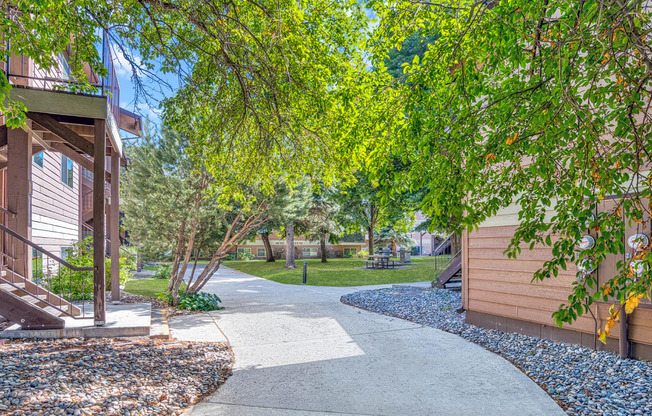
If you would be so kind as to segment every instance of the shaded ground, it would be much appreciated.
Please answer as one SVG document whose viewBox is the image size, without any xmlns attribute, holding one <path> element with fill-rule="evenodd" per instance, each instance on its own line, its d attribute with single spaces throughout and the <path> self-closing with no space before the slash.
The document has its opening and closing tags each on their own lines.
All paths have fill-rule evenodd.
<svg viewBox="0 0 652 416">
<path fill-rule="evenodd" d="M 402 269 L 376 270 L 367 270 L 362 268 L 366 265 L 366 260 L 358 258 L 340 259 L 329 259 L 327 263 L 323 263 L 318 259 L 296 260 L 297 268 L 289 270 L 285 269 L 285 261 L 280 259 L 270 264 L 263 261 L 231 261 L 224 264 L 229 267 L 251 275 L 286 284 L 302 284 L 303 276 L 303 262 L 308 261 L 307 276 L 308 274 L 307 284 L 313 286 L 326 286 L 343 287 L 426 281 L 434 279 L 434 257 L 413 257 L 411 262 L 416 263 Z"/>
<path fill-rule="evenodd" d="M 171 331 L 175 337 L 186 339 L 219 339 L 222 330 L 231 343 L 236 357 L 233 376 L 213 395 L 194 407 L 192 414 L 209 416 L 226 415 L 297 415 L 310 416 L 339 414 L 352 415 L 504 415 L 511 414 L 553 416 L 564 414 L 555 402 L 529 378 L 504 359 L 455 335 L 402 320 L 360 310 L 340 303 L 339 298 L 353 288 L 286 285 L 259 278 L 224 267 L 203 290 L 220 295 L 226 309 L 203 316 L 170 319 Z"/>
</svg>

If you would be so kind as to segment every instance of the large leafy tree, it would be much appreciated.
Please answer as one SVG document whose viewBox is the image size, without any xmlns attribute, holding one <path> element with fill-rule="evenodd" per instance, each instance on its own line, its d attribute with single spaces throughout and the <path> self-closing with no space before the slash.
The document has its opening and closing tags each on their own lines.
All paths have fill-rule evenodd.
<svg viewBox="0 0 652 416">
<path fill-rule="evenodd" d="M 418 1 L 397 3 L 373 2 L 381 21 L 376 33 L 376 61 L 385 60 L 386 50 L 414 34 L 439 36 L 426 53 L 404 69 L 409 79 L 404 83 L 387 84 L 393 103 L 406 120 L 380 138 L 391 153 L 400 156 L 410 169 L 396 171 L 380 157 L 372 162 L 381 175 L 392 174 L 397 188 L 430 188 L 421 206 L 432 218 L 434 228 L 473 228 L 505 206 L 518 204 L 520 222 L 508 251 L 511 256 L 519 255 L 521 244 L 551 246 L 553 256 L 534 276 L 535 280 L 550 278 L 576 261 L 587 260 L 596 266 L 610 254 L 624 254 L 624 222 L 640 226 L 651 219 L 649 202 L 652 192 L 648 176 L 652 138 L 650 111 L 652 52 L 649 35 L 651 15 L 648 4 L 641 0 L 586 1 L 570 2 L 558 0 L 493 2 L 445 1 L 435 3 Z M 595 275 L 579 273 L 568 299 L 553 316 L 559 324 L 572 322 L 598 300 L 616 299 L 623 307 L 613 309 L 608 329 L 622 312 L 630 313 L 649 292 L 652 284 L 649 247 L 645 247 L 628 261 L 619 263 L 619 272 L 600 286 Z M 575 244 L 588 227 L 596 233 L 596 243 L 591 250 L 578 251 Z M 634 260 L 642 260 L 647 267 L 637 275 L 630 266 Z M 597 210 L 605 198 L 614 198 L 614 208 Z M 378 74 L 381 80 L 390 76 Z"/>
<path fill-rule="evenodd" d="M 401 189 L 395 189 L 393 182 L 387 175 L 371 180 L 368 174 L 358 170 L 355 174 L 356 182 L 352 185 L 347 186 L 343 185 L 339 191 L 333 195 L 333 199 L 340 207 L 336 220 L 349 232 L 357 232 L 362 229 L 366 231 L 369 244 L 369 252 L 374 253 L 374 237 L 380 227 L 390 226 L 399 231 L 407 232 L 413 221 L 413 216 L 416 211 L 423 196 L 423 190 L 412 192 Z M 388 158 L 385 154 L 385 159 L 392 161 L 391 165 L 395 170 L 401 163 L 394 158 Z"/>
<path fill-rule="evenodd" d="M 337 203 L 335 197 L 337 191 L 333 188 L 327 188 L 321 185 L 313 194 L 307 211 L 304 218 L 299 225 L 300 233 L 304 235 L 308 240 L 319 241 L 320 245 L 320 254 L 322 263 L 327 263 L 327 248 L 326 246 L 327 238 L 332 241 L 336 241 L 338 236 L 343 232 L 343 228 L 338 221 L 340 207 Z"/>
<path fill-rule="evenodd" d="M 272 1 L 174 0 L 75 0 L 69 1 L 48 0 L 36 2 L 7 2 L 0 26 L 7 42 L 3 42 L 3 54 L 26 54 L 45 69 L 57 67 L 56 55 L 71 45 L 72 88 L 89 91 L 99 88 L 90 85 L 84 74 L 88 67 L 102 76 L 108 73 L 96 48 L 104 32 L 112 44 L 132 65 L 133 78 L 141 98 L 152 97 L 152 88 L 169 96 L 162 104 L 165 124 L 190 140 L 195 157 L 203 157 L 209 170 L 229 193 L 243 200 L 241 182 L 256 183 L 270 193 L 279 173 L 295 173 L 297 178 L 309 174 L 333 177 L 345 174 L 350 166 L 361 163 L 359 158 L 346 158 L 350 150 L 338 145 L 337 128 L 356 117 L 355 100 L 370 95 L 365 86 L 355 82 L 367 76 L 362 44 L 369 23 L 362 6 L 355 0 Z M 20 126 L 25 121 L 24 105 L 6 99 L 11 88 L 6 79 L 0 81 L 0 109 L 11 127 Z M 166 80 L 156 74 L 176 74 L 180 88 L 176 91 L 165 90 Z M 156 82 L 146 83 L 147 76 Z"/>
</svg>

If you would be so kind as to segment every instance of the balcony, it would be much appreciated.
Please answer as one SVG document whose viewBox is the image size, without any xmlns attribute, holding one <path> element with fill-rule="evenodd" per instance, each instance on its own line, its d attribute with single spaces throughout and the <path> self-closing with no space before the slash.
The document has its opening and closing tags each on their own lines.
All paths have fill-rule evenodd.
<svg viewBox="0 0 652 416">
<path fill-rule="evenodd" d="M 85 95 L 106 97 L 109 110 L 112 114 L 118 126 L 120 126 L 120 91 L 110 46 L 105 34 L 98 52 L 102 55 L 102 63 L 109 73 L 103 78 L 89 68 L 87 64 L 85 69 L 86 75 L 86 80 L 76 80 L 71 77 L 70 66 L 68 62 L 69 50 L 59 53 L 56 58 L 58 66 L 46 71 L 38 67 L 35 62 L 25 55 L 15 55 L 9 56 L 5 65 L 5 73 L 8 80 L 13 86 L 39 90 L 63 92 L 78 95 Z M 82 85 L 91 84 L 95 91 L 79 93 Z"/>
<path fill-rule="evenodd" d="M 107 129 L 112 148 L 122 155 L 122 144 L 119 132 L 120 129 L 139 135 L 141 130 L 141 121 L 139 117 L 130 112 L 120 108 L 120 90 L 114 64 L 114 60 L 109 43 L 105 34 L 98 51 L 101 55 L 103 64 L 107 71 L 107 76 L 101 76 L 91 70 L 90 65 L 84 64 L 85 79 L 74 79 L 71 73 L 69 62 L 70 49 L 61 52 L 55 57 L 56 65 L 49 70 L 42 69 L 30 57 L 23 55 L 13 55 L 5 57 L 4 70 L 7 79 L 12 86 L 11 98 L 24 103 L 29 112 L 47 114 L 71 128 L 92 142 L 93 132 L 80 126 L 91 126 L 93 119 L 106 119 Z"/>
</svg>

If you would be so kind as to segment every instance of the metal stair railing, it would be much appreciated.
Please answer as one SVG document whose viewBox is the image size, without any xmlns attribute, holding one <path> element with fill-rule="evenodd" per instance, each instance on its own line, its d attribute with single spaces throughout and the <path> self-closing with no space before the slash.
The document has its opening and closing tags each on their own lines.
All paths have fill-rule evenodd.
<svg viewBox="0 0 652 416">
<path fill-rule="evenodd" d="M 26 301 L 36 304 L 42 303 L 62 314 L 78 319 L 92 319 L 93 317 L 85 317 L 85 301 L 90 299 L 86 299 L 86 279 L 92 288 L 94 267 L 80 267 L 74 266 L 66 261 L 5 226 L 0 223 L 0 251 L 3 255 L 0 261 L 0 283 L 10 286 L 12 291 L 19 291 L 22 299 L 27 297 Z M 80 311 L 72 302 L 78 300 L 82 301 L 81 315 L 75 314 L 75 310 Z M 30 265 L 28 253 L 31 248 L 33 258 Z M 23 274 L 16 272 L 17 266 L 22 268 Z M 28 278 L 31 265 L 32 279 Z M 27 290 L 30 285 L 34 286 L 33 291 Z M 22 262 L 16 261 L 22 257 Z"/>
<path fill-rule="evenodd" d="M 452 238 L 456 233 L 452 233 L 433 251 L 435 272 L 435 280 L 437 280 L 439 276 L 443 271 L 447 269 L 454 260 L 461 255 L 462 250 L 461 249 L 454 253 L 452 251 Z"/>
</svg>

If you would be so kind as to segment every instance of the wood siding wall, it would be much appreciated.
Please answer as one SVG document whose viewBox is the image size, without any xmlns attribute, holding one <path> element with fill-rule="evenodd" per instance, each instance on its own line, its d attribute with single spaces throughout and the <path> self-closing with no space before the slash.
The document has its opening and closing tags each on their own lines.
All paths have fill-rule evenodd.
<svg viewBox="0 0 652 416">
<path fill-rule="evenodd" d="M 32 239 L 35 243 L 56 254 L 60 253 L 61 246 L 69 246 L 78 241 L 79 235 L 79 188 L 80 184 L 79 169 L 75 163 L 73 170 L 73 188 L 61 181 L 61 153 L 44 151 L 42 168 L 33 163 L 32 168 Z"/>
<path fill-rule="evenodd" d="M 551 249 L 546 247 L 536 247 L 531 251 L 525 247 L 517 259 L 509 259 L 503 254 L 517 226 L 512 219 L 501 217 L 493 220 L 494 225 L 480 227 L 477 231 L 466 234 L 463 240 L 465 244 L 463 256 L 463 300 L 467 310 L 551 326 L 556 326 L 551 316 L 561 303 L 565 303 L 576 278 L 576 270 L 574 265 L 570 264 L 567 271 L 562 271 L 558 277 L 535 283 L 530 282 L 534 272 L 540 268 L 544 261 L 551 258 Z M 629 337 L 631 341 L 652 346 L 652 309 L 645 305 L 635 311 L 629 318 Z M 594 334 L 594 319 L 587 313 L 571 326 L 563 327 L 589 334 Z M 599 280 L 603 281 L 613 276 L 611 272 L 617 260 L 614 255 L 597 271 Z M 609 304 L 594 305 L 593 310 L 599 318 L 598 326 L 603 328 Z M 618 326 L 611 331 L 611 337 L 617 339 L 619 335 Z"/>
</svg>

